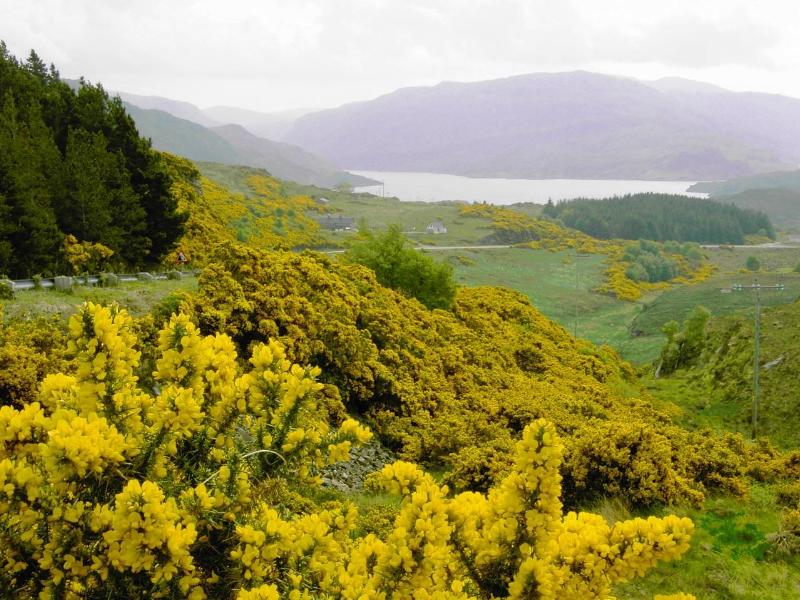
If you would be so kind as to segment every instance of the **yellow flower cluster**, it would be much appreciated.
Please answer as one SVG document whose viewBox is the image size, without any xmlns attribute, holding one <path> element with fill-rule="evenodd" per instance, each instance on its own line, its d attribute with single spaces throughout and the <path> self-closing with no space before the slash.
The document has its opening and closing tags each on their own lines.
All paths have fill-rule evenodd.
<svg viewBox="0 0 800 600">
<path fill-rule="evenodd" d="M 219 595 L 246 579 L 225 580 L 239 563 L 219 564 L 219 556 L 229 555 L 240 542 L 235 531 L 282 522 L 275 512 L 253 506 L 253 488 L 274 477 L 314 482 L 319 468 L 333 460 L 347 460 L 351 446 L 369 441 L 372 433 L 352 419 L 333 431 L 317 408 L 318 369 L 301 367 L 288 361 L 283 347 L 276 342 L 254 345 L 250 371 L 242 373 L 232 340 L 224 335 L 204 336 L 186 316 L 173 316 L 161 332 L 153 377 L 158 389 L 151 395 L 138 386 L 139 353 L 131 319 L 123 310 L 89 303 L 68 322 L 68 349 L 75 361 L 74 373 L 50 375 L 43 380 L 36 403 L 0 407 L 0 585 L 30 596 L 79 598 L 87 594 L 201 598 Z M 345 535 L 355 527 L 355 511 L 311 514 L 290 523 L 288 555 L 312 552 L 322 567 L 346 547 Z M 269 585 L 253 593 L 272 598 Z M 341 539 L 341 545 L 331 543 L 329 534 Z M 298 574 L 308 563 L 298 561 Z"/>
<path fill-rule="evenodd" d="M 246 178 L 246 194 L 234 192 L 201 175 L 189 160 L 162 152 L 163 162 L 172 175 L 172 193 L 178 201 L 179 210 L 187 212 L 189 216 L 185 233 L 179 245 L 195 265 L 206 264 L 210 251 L 220 242 L 237 240 L 252 247 L 272 248 L 316 247 L 327 243 L 317 221 L 306 214 L 307 212 L 325 210 L 308 196 L 295 196 L 287 193 L 280 181 L 260 173 Z M 164 260 L 174 262 L 174 255 Z"/>
<path fill-rule="evenodd" d="M 47 434 L 48 438 L 42 447 L 38 457 L 44 462 L 45 469 L 55 481 L 67 481 L 74 478 L 82 479 L 90 474 L 98 477 L 112 471 L 112 467 L 124 461 L 129 448 L 125 438 L 104 418 L 92 413 L 86 418 L 77 415 L 72 411 L 66 410 L 53 415 Z"/>
<path fill-rule="evenodd" d="M 205 331 L 223 330 L 242 347 L 253 347 L 254 342 L 278 338 L 285 349 L 284 361 L 324 365 L 325 380 L 339 384 L 340 392 L 325 393 L 326 400 L 343 402 L 373 423 L 384 441 L 400 450 L 402 459 L 443 464 L 448 469 L 447 482 L 455 490 L 484 491 L 510 469 L 514 446 L 524 425 L 541 416 L 556 424 L 568 448 L 585 430 L 626 431 L 632 426 L 647 427 L 664 453 L 638 453 L 636 472 L 657 474 L 655 484 L 646 486 L 637 501 L 642 504 L 698 499 L 697 494 L 729 477 L 729 471 L 704 458 L 721 454 L 709 451 L 717 439 L 699 449 L 686 431 L 675 426 L 646 400 L 620 393 L 636 378 L 631 367 L 611 349 L 575 339 L 535 309 L 522 294 L 498 288 L 459 288 L 452 311 L 432 311 L 379 285 L 372 272 L 359 266 L 336 264 L 325 257 L 279 252 L 259 252 L 225 243 L 218 248 L 217 262 L 209 265 L 200 279 L 201 291 L 187 301 L 185 308 Z M 575 505 L 575 490 L 583 497 L 628 493 L 626 485 L 604 475 L 602 463 L 590 461 L 583 465 L 569 454 L 565 462 L 565 475 L 575 465 L 588 471 L 565 482 L 566 504 Z M 262 380 L 251 386 L 248 395 L 269 398 L 276 383 Z M 344 444 L 309 460 L 309 465 L 345 454 Z M 658 481 L 685 481 L 686 485 L 659 487 Z M 303 445 L 292 440 L 287 448 L 303 454 Z M 302 424 L 306 437 L 316 428 Z M 589 485 L 571 485 L 580 478 Z M 265 426 L 265 436 L 277 433 Z"/>
<path fill-rule="evenodd" d="M 688 475 L 688 465 L 675 464 L 673 441 L 661 434 L 657 427 L 632 419 L 624 423 L 601 422 L 581 429 L 573 440 L 566 461 L 568 465 L 565 486 L 573 497 L 579 500 L 590 498 L 596 489 L 604 489 L 609 495 L 625 497 L 632 504 L 646 505 L 658 497 L 670 504 L 687 499 L 695 503 L 701 503 L 704 496 Z M 711 457 L 715 447 L 711 444 L 705 451 Z M 723 465 L 724 457 L 718 457 L 715 466 Z M 692 458 L 699 465 L 699 458 Z"/>
<path fill-rule="evenodd" d="M 466 493 L 449 498 L 447 490 L 413 464 L 400 461 L 387 466 L 373 476 L 369 485 L 404 497 L 392 530 L 383 540 L 372 534 L 351 540 L 355 519 L 354 510 L 327 511 L 286 520 L 273 508 L 262 505 L 249 523 L 235 528 L 239 544 L 230 557 L 241 566 L 243 581 L 252 581 L 250 593 L 295 598 L 322 597 L 371 600 L 383 600 L 393 597 L 467 599 L 484 597 L 561 599 L 565 600 L 610 599 L 610 585 L 644 573 L 658 561 L 678 559 L 687 549 L 693 526 L 690 520 L 676 517 L 636 519 L 609 526 L 600 516 L 586 513 L 561 515 L 559 470 L 563 448 L 552 425 L 542 420 L 527 426 L 516 448 L 513 471 L 486 495 Z"/>
<path fill-rule="evenodd" d="M 192 557 L 189 550 L 197 536 L 193 522 L 182 525 L 175 498 L 166 498 L 158 485 L 147 480 L 143 483 L 133 480 L 116 496 L 113 508 L 101 506 L 92 517 L 93 528 L 101 531 L 106 548 L 105 556 L 95 559 L 95 568 L 99 568 L 102 578 L 107 578 L 109 566 L 120 572 L 129 570 L 133 573 L 146 572 L 154 585 L 158 586 L 173 579 L 177 575 L 181 573 L 180 590 L 185 595 L 196 580 L 190 575 L 194 569 Z"/>
<path fill-rule="evenodd" d="M 95 273 L 107 266 L 109 260 L 115 252 L 101 243 L 95 243 L 84 241 L 80 241 L 74 236 L 69 234 L 65 236 L 62 246 L 62 252 L 68 264 L 72 267 L 75 274 L 90 272 Z"/>
<path fill-rule="evenodd" d="M 204 336 L 186 316 L 173 316 L 161 332 L 153 377 L 160 389 L 149 395 L 137 387 L 135 368 L 139 359 L 129 317 L 121 310 L 88 304 L 71 322 L 69 347 L 77 359 L 75 374 L 50 375 L 41 386 L 39 401 L 20 408 L 0 407 L 0 585 L 26 596 L 79 598 L 84 596 L 221 597 L 236 589 L 238 598 L 384 600 L 394 597 L 458 600 L 478 598 L 609 599 L 610 585 L 648 571 L 658 561 L 675 559 L 687 550 L 693 524 L 677 517 L 636 519 L 609 526 L 600 516 L 584 513 L 562 515 L 560 467 L 565 450 L 552 425 L 541 419 L 525 427 L 513 450 L 511 471 L 485 494 L 466 492 L 455 496 L 410 462 L 395 462 L 374 475 L 370 485 L 402 496 L 402 504 L 386 536 L 356 536 L 357 512 L 349 503 L 295 513 L 262 500 L 271 481 L 315 482 L 318 469 L 331 461 L 348 459 L 350 447 L 370 441 L 371 431 L 351 418 L 332 431 L 317 403 L 319 369 L 294 365 L 279 342 L 254 345 L 247 372 L 241 373 L 232 341 L 224 335 Z"/>
<path fill-rule="evenodd" d="M 279 600 L 280 598 L 278 591 L 275 585 L 264 585 L 248 590 L 241 590 L 236 597 L 237 600 Z"/>
</svg>

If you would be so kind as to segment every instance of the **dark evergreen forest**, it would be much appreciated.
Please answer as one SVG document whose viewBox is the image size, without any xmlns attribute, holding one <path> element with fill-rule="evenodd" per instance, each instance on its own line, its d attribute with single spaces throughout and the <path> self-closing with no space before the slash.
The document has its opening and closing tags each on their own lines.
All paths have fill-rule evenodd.
<svg viewBox="0 0 800 600">
<path fill-rule="evenodd" d="M 118 98 L 110 98 L 101 86 L 84 82 L 76 92 L 60 80 L 59 73 L 52 65 L 48 67 L 33 51 L 25 62 L 10 55 L 4 43 L 0 42 L 0 273 L 13 277 L 54 273 L 64 266 L 61 248 L 64 237 L 70 233 L 80 241 L 101 243 L 114 251 L 114 262 L 129 267 L 155 263 L 171 250 L 182 232 L 186 217 L 177 211 L 177 202 L 171 192 L 171 180 L 158 153 L 138 133 L 133 121 Z"/>
<path fill-rule="evenodd" d="M 704 199 L 679 195 L 643 193 L 599 200 L 582 198 L 554 203 L 548 202 L 543 211 L 544 216 L 560 220 L 565 226 L 576 229 L 599 239 L 620 239 L 733 244 L 744 244 L 746 235 L 759 234 L 775 239 L 774 227 L 764 213 Z"/>
</svg>

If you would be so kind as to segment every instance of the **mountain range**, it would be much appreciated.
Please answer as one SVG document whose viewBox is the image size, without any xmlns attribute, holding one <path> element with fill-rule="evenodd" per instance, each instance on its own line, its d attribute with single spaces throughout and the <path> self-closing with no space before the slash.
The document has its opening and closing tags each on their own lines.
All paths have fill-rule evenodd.
<svg viewBox="0 0 800 600">
<path fill-rule="evenodd" d="M 151 140 L 155 148 L 198 161 L 265 168 L 271 175 L 281 179 L 331 188 L 343 183 L 351 185 L 369 185 L 375 182 L 367 178 L 340 170 L 332 163 L 297 146 L 260 137 L 237 124 L 219 125 L 207 127 L 186 119 L 179 118 L 162 110 L 141 108 L 126 102 L 126 109 L 133 118 L 140 133 Z"/>
<path fill-rule="evenodd" d="M 429 87 L 404 88 L 372 100 L 307 114 L 297 120 L 284 139 L 349 169 L 440 172 L 460 175 L 495 177 L 708 180 L 793 168 L 800 162 L 800 100 L 768 94 L 731 92 L 711 85 L 676 78 L 649 82 L 580 71 L 564 73 L 539 73 L 472 83 L 445 82 Z"/>
<path fill-rule="evenodd" d="M 734 92 L 706 83 L 679 78 L 666 78 L 650 82 L 581 71 L 561 73 L 537 73 L 487 81 L 464 83 L 444 82 L 434 86 L 403 88 L 375 99 L 324 110 L 303 109 L 273 113 L 221 106 L 203 109 L 189 103 L 158 97 L 121 93 L 144 132 L 156 146 L 194 159 L 262 167 L 282 178 L 328 186 L 345 181 L 357 185 L 366 182 L 339 170 L 422 171 L 481 177 L 679 180 L 718 180 L 796 168 L 800 165 L 800 100 L 784 96 L 747 92 Z"/>
<path fill-rule="evenodd" d="M 263 135 L 273 133 L 278 137 L 288 129 L 293 121 L 303 111 L 290 111 L 272 114 L 227 107 L 217 107 L 202 109 L 191 103 L 158 96 L 146 96 L 122 92 L 112 92 L 123 100 L 127 111 L 133 118 L 140 133 L 151 140 L 154 148 L 198 161 L 263 168 L 277 178 L 329 188 L 342 184 L 367 185 L 377 183 L 371 179 L 343 171 L 331 162 L 291 144 L 268 139 Z M 78 80 L 64 80 L 75 89 L 81 85 Z M 248 129 L 242 127 L 246 122 Z"/>
</svg>

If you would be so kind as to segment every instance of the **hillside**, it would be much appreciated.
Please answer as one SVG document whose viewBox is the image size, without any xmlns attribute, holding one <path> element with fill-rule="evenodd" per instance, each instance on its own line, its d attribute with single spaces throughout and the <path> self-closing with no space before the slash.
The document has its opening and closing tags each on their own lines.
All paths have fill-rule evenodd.
<svg viewBox="0 0 800 600">
<path fill-rule="evenodd" d="M 768 188 L 746 190 L 735 194 L 714 196 L 719 202 L 732 204 L 741 208 L 759 211 L 767 215 L 776 226 L 781 229 L 797 229 L 800 225 L 800 186 L 798 189 Z"/>
<path fill-rule="evenodd" d="M 127 103 L 146 110 L 159 110 L 170 114 L 176 117 L 194 122 L 205 127 L 212 127 L 228 124 L 236 124 L 242 126 L 255 135 L 272 140 L 281 140 L 297 118 L 312 111 L 312 109 L 298 109 L 269 113 L 229 106 L 217 106 L 206 108 L 201 108 L 192 103 L 159 96 L 134 94 L 122 91 L 116 93 Z M 78 83 L 73 80 L 73 85 Z"/>
<path fill-rule="evenodd" d="M 250 133 L 240 126 L 227 125 L 208 128 L 189 120 L 176 117 L 162 110 L 142 109 L 127 103 L 126 108 L 136 122 L 143 135 L 151 139 L 155 148 L 195 160 L 262 168 L 279 178 L 326 187 L 334 187 L 339 184 L 364 185 L 373 182 L 366 178 L 338 170 L 334 165 L 296 146 L 264 139 Z"/>
<path fill-rule="evenodd" d="M 258 136 L 273 140 L 281 141 L 293 124 L 295 120 L 303 115 L 314 111 L 310 109 L 302 109 L 290 110 L 272 113 L 267 113 L 234 107 L 222 106 L 210 107 L 202 110 L 202 115 L 215 120 L 219 124 L 225 123 L 241 125 L 249 131 Z"/>
<path fill-rule="evenodd" d="M 88 508 L 85 519 L 57 521 L 69 534 L 59 538 L 60 549 L 101 560 L 107 550 L 90 515 L 105 509 L 120 514 L 145 477 L 159 507 L 176 503 L 199 532 L 190 554 L 199 583 L 210 597 L 224 597 L 231 586 L 242 584 L 235 567 L 216 575 L 222 560 L 237 568 L 242 539 L 257 516 L 301 539 L 308 527 L 322 536 L 334 522 L 348 528 L 343 540 L 368 534 L 402 540 L 408 506 L 372 486 L 350 493 L 315 486 L 321 455 L 344 460 L 365 436 L 354 416 L 399 455 L 432 468 L 449 492 L 434 491 L 436 502 L 464 489 L 446 513 L 478 505 L 486 489 L 494 505 L 500 485 L 519 470 L 515 457 L 532 455 L 531 426 L 551 421 L 544 443 L 557 433 L 564 449 L 547 466 L 560 482 L 555 493 L 566 508 L 599 513 L 591 527 L 595 538 L 607 522 L 644 531 L 672 513 L 693 518 L 697 541 L 680 567 L 658 567 L 648 578 L 621 586 L 616 597 L 635 600 L 678 589 L 693 590 L 712 600 L 749 598 L 735 589 L 762 589 L 764 578 L 781 576 L 759 598 L 773 600 L 790 597 L 797 569 L 782 561 L 765 559 L 766 535 L 776 530 L 780 512 L 771 483 L 792 472 L 792 458 L 746 443 L 741 437 L 681 426 L 673 403 L 660 397 L 655 404 L 640 386 L 635 371 L 611 349 L 576 339 L 512 290 L 486 287 L 459 289 L 452 310 L 428 310 L 417 301 L 379 284 L 370 269 L 311 252 L 263 251 L 257 247 L 289 246 L 316 233 L 303 214 L 323 207 L 260 171 L 245 167 L 217 167 L 216 171 L 248 188 L 246 197 L 201 177 L 186 159 L 165 156 L 181 206 L 192 211 L 183 242 L 205 265 L 198 288 L 179 287 L 134 324 L 124 314 L 99 306 L 82 307 L 65 334 L 57 319 L 0 324 L 0 363 L 11 377 L 0 377 L 1 416 L 13 427 L 32 412 L 32 400 L 41 398 L 48 419 L 71 418 L 70 411 L 51 412 L 52 398 L 92 398 L 97 385 L 126 385 L 115 398 L 143 407 L 141 422 L 107 411 L 117 430 L 92 432 L 97 447 L 108 449 L 112 440 L 132 456 L 118 465 L 124 475 L 95 485 L 92 473 L 75 485 Z M 496 232 L 531 233 L 545 248 L 591 240 L 507 209 L 477 205 L 463 215 L 466 220 L 491 218 Z M 105 349 L 86 340 L 81 324 L 94 320 L 111 328 L 107 363 L 91 356 Z M 107 581 L 82 578 L 94 589 L 110 588 L 112 597 L 140 580 L 124 571 Z M 29 504 L 54 515 L 68 500 L 47 482 L 40 500 Z M 38 382 L 46 373 L 73 368 L 63 360 L 70 347 L 80 352 L 78 376 L 51 377 L 38 397 Z M 49 444 L 13 438 L 13 465 L 26 464 L 28 452 L 48 452 Z M 292 422 L 294 403 L 311 386 L 298 384 L 298 378 L 318 378 L 324 385 Z M 50 575 L 44 567 L 1 577 L 23 579 L 31 589 Z M 399 491 L 418 470 L 407 463 L 395 463 Z M 36 460 L 34 472 L 48 474 L 66 461 Z M 219 524 L 220 505 L 236 520 L 236 533 Z M 261 406 L 275 406 L 282 428 L 263 418 Z M 179 308 L 187 316 L 173 318 L 160 335 L 157 329 Z M 74 545 L 73 539 L 98 539 L 97 545 Z M 313 590 L 317 580 L 307 573 L 301 581 Z M 426 521 L 410 520 L 421 530 L 430 531 Z M 291 361 L 320 368 L 290 368 Z M 101 301 L 109 302 L 105 290 L 96 290 Z M 9 516 L 25 507 L 15 502 Z M 564 519 L 574 532 L 574 515 Z"/>
<path fill-rule="evenodd" d="M 157 110 L 165 112 L 181 119 L 185 119 L 206 127 L 218 125 L 228 121 L 220 121 L 211 116 L 206 115 L 201 109 L 191 103 L 158 96 L 151 96 L 134 94 L 126 92 L 115 92 L 127 105 L 132 105 L 138 108 L 148 110 Z"/>
<path fill-rule="evenodd" d="M 407 88 L 373 99 L 303 116 L 295 124 L 285 139 L 351 169 L 443 172 L 470 176 L 543 178 L 672 179 L 718 179 L 789 167 L 794 155 L 791 148 L 768 139 L 758 140 L 726 122 L 720 124 L 673 95 L 633 80 L 583 72 L 547 74 L 541 73 L 473 83 L 444 82 L 432 87 Z M 800 101 L 786 99 L 790 113 Z"/>
<path fill-rule="evenodd" d="M 149 138 L 155 147 L 163 151 L 200 161 L 235 163 L 240 159 L 236 149 L 228 142 L 217 135 L 207 128 L 189 120 L 175 117 L 167 112 L 157 109 L 143 109 L 126 102 L 125 107 L 127 112 L 132 116 L 143 136 Z"/>
<path fill-rule="evenodd" d="M 752 308 L 731 315 L 712 319 L 708 327 L 708 334 L 702 354 L 697 363 L 666 378 L 652 382 L 652 388 L 657 397 L 673 401 L 683 407 L 684 414 L 681 420 L 683 424 L 696 427 L 711 426 L 720 430 L 738 431 L 746 435 L 751 431 L 753 388 L 754 330 Z M 800 407 L 798 376 L 800 372 L 800 356 L 796 342 L 797 331 L 800 326 L 800 301 L 764 308 L 761 323 L 761 405 L 759 423 L 759 434 L 786 448 L 800 448 L 800 435 L 796 426 L 796 416 Z"/>
<path fill-rule="evenodd" d="M 240 125 L 225 125 L 212 128 L 212 132 L 232 145 L 240 158 L 238 164 L 265 168 L 277 178 L 302 183 L 307 183 L 329 188 L 333 188 L 340 184 L 345 183 L 355 186 L 372 184 L 373 181 L 365 177 L 338 170 L 333 164 L 294 145 L 268 140 L 252 134 Z"/>
<path fill-rule="evenodd" d="M 739 140 L 754 147 L 767 149 L 794 167 L 800 162 L 800 145 L 797 141 L 800 137 L 800 99 L 774 94 L 747 92 L 733 92 L 703 83 L 677 78 L 667 78 L 649 84 L 672 98 L 686 111 L 701 116 L 715 131 L 729 131 Z"/>
<path fill-rule="evenodd" d="M 736 194 L 744 191 L 758 189 L 786 189 L 800 191 L 800 170 L 784 171 L 767 173 L 743 177 L 732 178 L 724 181 L 709 181 L 699 182 L 691 186 L 687 191 L 707 193 L 713 196 Z"/>
</svg>

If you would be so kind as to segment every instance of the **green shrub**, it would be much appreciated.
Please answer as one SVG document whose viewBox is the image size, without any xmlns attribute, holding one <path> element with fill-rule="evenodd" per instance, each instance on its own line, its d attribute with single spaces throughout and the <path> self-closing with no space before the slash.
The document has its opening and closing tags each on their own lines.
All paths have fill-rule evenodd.
<svg viewBox="0 0 800 600">
<path fill-rule="evenodd" d="M 8 280 L 0 280 L 0 300 L 12 300 L 15 296 L 12 282 Z"/>
<path fill-rule="evenodd" d="M 393 224 L 385 233 L 376 235 L 363 230 L 359 233 L 364 240 L 355 244 L 346 255 L 349 261 L 366 266 L 375 272 L 377 279 L 381 284 L 403 292 L 417 299 L 430 309 L 436 308 L 447 309 L 452 305 L 455 295 L 456 286 L 453 275 L 453 269 L 449 264 L 436 261 L 409 246 L 399 227 Z"/>
</svg>

